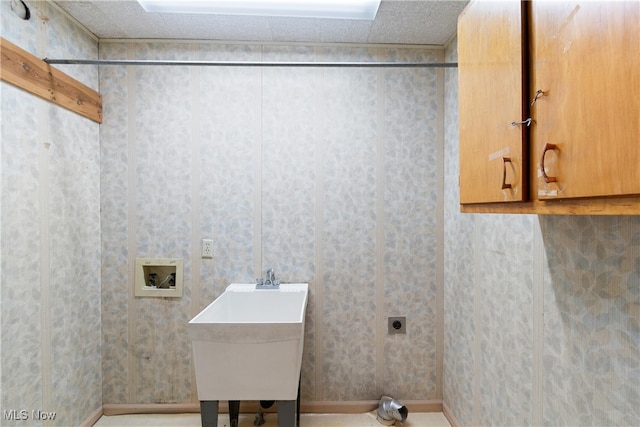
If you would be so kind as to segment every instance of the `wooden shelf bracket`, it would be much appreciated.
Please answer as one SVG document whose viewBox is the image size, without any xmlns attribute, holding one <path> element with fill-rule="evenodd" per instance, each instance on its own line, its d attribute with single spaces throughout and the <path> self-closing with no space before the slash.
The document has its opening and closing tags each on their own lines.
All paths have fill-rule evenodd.
<svg viewBox="0 0 640 427">
<path fill-rule="evenodd" d="M 4 81 L 98 123 L 102 123 L 102 98 L 100 93 L 85 85 L 3 38 L 0 38 L 0 51 L 1 55 L 0 70 L 0 80 Z"/>
</svg>

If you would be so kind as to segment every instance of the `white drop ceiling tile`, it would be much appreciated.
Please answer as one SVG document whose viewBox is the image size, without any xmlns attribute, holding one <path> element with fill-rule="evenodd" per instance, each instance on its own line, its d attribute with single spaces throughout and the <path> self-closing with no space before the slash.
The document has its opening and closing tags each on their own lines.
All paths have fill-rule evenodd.
<svg viewBox="0 0 640 427">
<path fill-rule="evenodd" d="M 271 41 L 271 32 L 268 19 L 263 17 L 218 16 L 191 14 L 178 14 L 172 15 L 166 14 L 162 14 L 169 27 L 164 32 L 171 32 L 174 38 L 185 39 L 258 41 Z M 242 39 L 237 39 L 238 34 L 242 34 Z"/>
<path fill-rule="evenodd" d="M 217 40 L 257 41 L 272 42 L 272 36 L 271 29 L 268 18 L 262 17 L 217 16 L 209 25 L 204 39 Z M 239 33 L 243 35 L 242 39 L 237 38 Z"/>
<path fill-rule="evenodd" d="M 321 19 L 301 18 L 294 19 L 279 17 L 273 17 L 269 19 L 272 35 L 274 40 L 286 42 L 314 42 L 319 40 L 320 36 L 320 23 Z"/>
<path fill-rule="evenodd" d="M 443 45 L 456 31 L 457 17 L 467 4 L 462 1 L 386 1 L 381 3 L 377 16 L 368 39 L 368 43 L 387 43 L 392 39 L 395 43 L 414 44 L 427 44 Z M 446 17 L 456 17 L 456 19 L 442 19 Z"/>
<path fill-rule="evenodd" d="M 82 1 L 75 2 L 74 4 L 68 1 L 56 2 L 60 7 L 75 18 L 79 22 L 89 30 L 97 37 L 104 37 L 105 34 L 118 34 L 118 37 L 123 37 L 127 34 L 126 29 L 117 24 L 112 22 L 112 18 L 109 14 L 105 14 L 99 4 L 94 2 Z"/>
<path fill-rule="evenodd" d="M 320 24 L 320 42 L 327 43 L 338 43 L 345 42 L 346 39 L 351 43 L 366 43 L 372 26 L 372 21 L 362 20 L 343 20 L 336 22 L 326 22 L 326 20 Z"/>
<path fill-rule="evenodd" d="M 442 45 L 456 32 L 457 17 L 469 1 L 465 0 L 383 0 L 374 21 L 315 19 L 303 18 L 278 18 L 192 14 L 170 14 L 148 13 L 134 0 L 55 0 L 57 4 L 99 38 L 164 39 L 185 39 L 243 41 L 365 43 L 416 44 Z"/>
<path fill-rule="evenodd" d="M 347 20 L 300 18 L 294 20 L 287 18 L 270 18 L 271 30 L 274 41 L 295 42 L 307 42 L 338 43 L 342 42 L 353 43 L 366 43 L 372 23 L 372 21 L 362 20 Z"/>
</svg>

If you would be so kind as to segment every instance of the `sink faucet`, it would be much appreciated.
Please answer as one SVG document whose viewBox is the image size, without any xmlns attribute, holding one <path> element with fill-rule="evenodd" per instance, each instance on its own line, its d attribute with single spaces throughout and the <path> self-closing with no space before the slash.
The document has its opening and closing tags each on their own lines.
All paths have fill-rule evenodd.
<svg viewBox="0 0 640 427">
<path fill-rule="evenodd" d="M 266 271 L 265 278 L 258 278 L 256 281 L 256 289 L 279 289 L 280 279 L 276 277 L 274 270 L 271 268 Z"/>
</svg>

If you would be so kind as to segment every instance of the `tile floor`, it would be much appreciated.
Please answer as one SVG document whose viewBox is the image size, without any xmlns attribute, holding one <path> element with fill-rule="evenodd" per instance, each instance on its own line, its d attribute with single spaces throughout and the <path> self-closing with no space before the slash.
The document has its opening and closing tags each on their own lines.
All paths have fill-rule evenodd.
<svg viewBox="0 0 640 427">
<path fill-rule="evenodd" d="M 189 414 L 146 414 L 102 416 L 93 427 L 201 427 L 200 414 L 196 413 Z M 375 411 L 362 414 L 301 414 L 300 427 L 382 427 L 383 425 L 377 421 Z M 402 427 L 450 427 L 449 423 L 442 413 L 409 413 L 407 420 Z M 254 427 L 255 414 L 240 414 L 239 421 L 239 427 Z M 264 427 L 277 427 L 277 415 L 272 413 L 266 413 Z M 228 414 L 220 414 L 217 427 L 229 427 L 229 419 Z M 398 421 L 395 426 L 401 426 Z"/>
</svg>

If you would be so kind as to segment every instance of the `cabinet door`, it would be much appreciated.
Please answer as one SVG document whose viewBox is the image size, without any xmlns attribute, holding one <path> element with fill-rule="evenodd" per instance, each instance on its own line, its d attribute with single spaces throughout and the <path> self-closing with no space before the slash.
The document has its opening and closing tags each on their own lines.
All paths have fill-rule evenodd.
<svg viewBox="0 0 640 427">
<path fill-rule="evenodd" d="M 479 203 L 521 201 L 526 199 L 528 161 L 525 148 L 528 131 L 527 126 L 519 123 L 527 118 L 526 88 L 524 39 L 525 11 L 518 0 L 492 2 L 476 1 L 469 4 L 458 19 L 459 138 L 460 142 L 460 203 Z"/>
<path fill-rule="evenodd" d="M 531 15 L 532 47 L 532 91 L 544 91 L 530 109 L 535 122 L 532 128 L 533 157 L 532 166 L 536 177 L 532 195 L 540 199 L 615 196 L 640 194 L 640 1 L 533 1 Z"/>
</svg>

